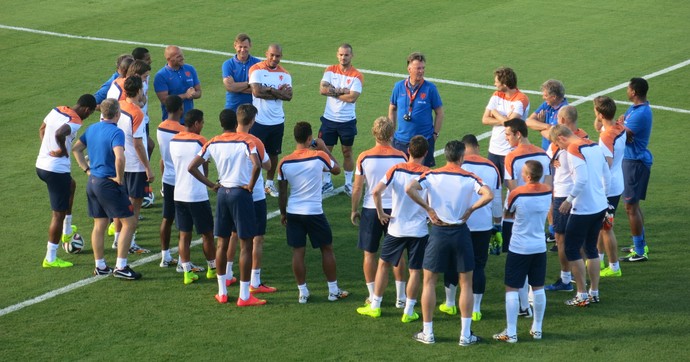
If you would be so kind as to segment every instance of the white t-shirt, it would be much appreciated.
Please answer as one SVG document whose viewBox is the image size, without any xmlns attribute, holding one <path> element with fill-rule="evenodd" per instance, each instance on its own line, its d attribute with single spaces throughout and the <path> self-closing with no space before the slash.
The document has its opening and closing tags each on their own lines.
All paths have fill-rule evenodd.
<svg viewBox="0 0 690 362">
<path fill-rule="evenodd" d="M 184 202 L 197 202 L 209 200 L 207 187 L 188 172 L 189 165 L 207 142 L 203 136 L 188 132 L 183 131 L 172 137 L 169 146 L 169 152 L 173 170 L 175 174 L 175 185 L 174 200 Z M 199 171 L 203 173 L 203 166 L 199 165 Z"/>
<path fill-rule="evenodd" d="M 392 208 L 391 217 L 388 227 L 388 233 L 395 237 L 422 237 L 428 235 L 427 214 L 425 210 L 417 204 L 406 194 L 405 189 L 407 185 L 411 180 L 418 179 L 423 173 L 429 171 L 428 167 L 414 163 L 408 162 L 397 164 L 389 169 L 380 181 L 387 185 L 386 193 L 390 191 L 392 199 Z M 419 195 L 424 199 L 428 198 L 426 190 L 419 190 Z"/>
<path fill-rule="evenodd" d="M 336 88 L 343 88 L 362 94 L 363 76 L 358 70 L 352 67 L 346 71 L 342 71 L 339 65 L 333 65 L 326 68 L 321 81 L 327 82 Z M 355 108 L 355 103 L 346 102 L 330 96 L 327 99 L 323 117 L 334 122 L 348 122 L 356 119 Z"/>
<path fill-rule="evenodd" d="M 311 149 L 299 149 L 288 155 L 281 160 L 278 166 L 278 180 L 287 181 L 290 190 L 287 205 L 287 212 L 291 214 L 306 215 L 318 215 L 323 214 L 322 201 L 322 172 L 331 170 L 336 164 L 325 152 Z"/>
<path fill-rule="evenodd" d="M 249 71 L 249 84 L 256 84 L 277 89 L 284 85 L 292 86 L 291 76 L 283 67 L 279 65 L 274 69 L 269 68 L 266 62 L 264 61 L 252 66 Z M 263 125 L 277 125 L 285 122 L 285 118 L 283 107 L 283 101 L 279 99 L 272 100 L 253 97 L 253 104 L 258 110 L 256 117 L 256 122 Z"/>
<path fill-rule="evenodd" d="M 496 91 L 492 95 L 486 108 L 488 110 L 495 110 L 505 117 L 515 112 L 524 120 L 529 113 L 530 104 L 529 99 L 525 94 L 518 90 L 510 98 L 503 92 Z M 492 133 L 489 146 L 489 152 L 496 155 L 506 156 L 511 148 L 509 143 L 505 138 L 505 127 L 502 125 L 495 125 L 492 129 Z"/>
<path fill-rule="evenodd" d="M 40 169 L 57 173 L 70 173 L 71 166 L 70 159 L 72 144 L 77 135 L 77 131 L 81 128 L 82 122 L 81 118 L 71 109 L 65 106 L 61 106 L 52 109 L 42 122 L 45 124 L 44 134 L 39 151 L 35 166 Z M 56 131 L 65 124 L 68 124 L 70 128 L 70 133 L 65 140 L 65 144 L 67 151 L 67 157 L 53 157 L 48 153 L 59 149 L 55 136 Z"/>
</svg>

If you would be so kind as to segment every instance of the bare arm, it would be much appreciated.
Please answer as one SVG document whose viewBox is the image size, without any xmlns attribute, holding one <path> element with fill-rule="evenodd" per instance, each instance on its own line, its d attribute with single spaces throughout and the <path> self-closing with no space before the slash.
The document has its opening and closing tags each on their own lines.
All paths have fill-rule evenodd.
<svg viewBox="0 0 690 362">
<path fill-rule="evenodd" d="M 444 112 L 443 107 L 439 107 L 435 109 L 434 110 L 435 115 L 434 130 L 434 135 L 436 139 L 442 128 L 443 124 L 444 116 Z"/>
<path fill-rule="evenodd" d="M 374 188 L 372 193 L 377 212 L 377 215 L 381 224 L 384 225 L 388 223 L 391 219 L 391 215 L 385 213 L 382 204 L 382 195 L 387 187 L 385 183 L 379 182 Z"/>
<path fill-rule="evenodd" d="M 323 170 L 325 171 L 329 171 L 332 175 L 336 175 L 340 174 L 341 170 L 340 166 L 339 165 L 327 147 L 322 139 L 318 138 L 316 140 L 315 138 L 316 145 L 316 149 L 323 151 L 327 154 L 332 161 L 333 161 L 334 165 L 330 170 Z"/>
<path fill-rule="evenodd" d="M 72 149 L 73 155 L 79 167 L 87 173 L 90 168 L 88 163 L 84 155 L 84 151 L 87 147 L 79 140 L 77 140 Z"/>
<path fill-rule="evenodd" d="M 168 90 L 164 91 L 156 92 L 156 95 L 161 103 L 161 104 L 165 104 L 165 102 L 169 94 Z"/>
<path fill-rule="evenodd" d="M 156 177 L 153 173 L 149 163 L 147 149 L 143 142 L 143 138 L 134 138 L 133 141 L 135 150 L 138 158 L 143 165 L 144 165 L 147 177 L 147 182 L 152 183 Z"/>
<path fill-rule="evenodd" d="M 53 157 L 69 157 L 66 145 L 66 140 L 67 136 L 71 133 L 71 129 L 68 124 L 64 124 L 55 132 L 55 138 L 58 145 L 59 149 L 55 150 L 52 150 L 48 153 Z"/>
<path fill-rule="evenodd" d="M 252 153 L 251 155 L 250 153 L 250 159 L 252 163 L 252 170 L 251 177 L 249 185 L 247 185 L 247 189 L 249 192 L 253 192 L 254 187 L 257 181 L 261 171 L 261 162 L 259 159 L 258 155 L 256 153 Z"/>
<path fill-rule="evenodd" d="M 124 146 L 116 146 L 112 148 L 115 155 L 115 164 L 116 174 L 115 178 L 110 178 L 112 180 L 120 185 L 124 185 L 124 173 L 125 163 Z"/>
<path fill-rule="evenodd" d="M 40 127 L 39 128 L 39 137 L 42 142 L 45 133 L 46 123 L 42 122 Z"/>
<path fill-rule="evenodd" d="M 508 189 L 509 190 L 511 191 L 517 187 L 517 181 L 513 179 L 514 180 L 505 180 L 505 184 Z"/>
<path fill-rule="evenodd" d="M 502 121 L 494 117 L 492 113 L 492 110 L 486 109 L 482 117 L 482 122 L 484 125 L 495 126 L 499 125 L 503 125 Z"/>
<path fill-rule="evenodd" d="M 432 222 L 437 225 L 442 225 L 444 224 L 438 217 L 434 209 L 431 208 L 426 201 L 419 195 L 418 191 L 422 190 L 421 186 L 417 180 L 411 180 L 407 185 L 405 189 L 406 193 L 411 199 L 425 210 L 426 210 L 429 217 Z"/>
<path fill-rule="evenodd" d="M 360 217 L 361 216 L 358 210 L 360 203 L 363 190 L 364 181 L 364 177 L 361 175 L 355 175 L 354 178 L 352 191 L 351 204 L 351 221 L 354 226 L 358 225 Z"/>
<path fill-rule="evenodd" d="M 235 93 L 240 93 L 251 94 L 251 88 L 248 82 L 236 82 L 231 75 L 223 79 L 223 83 L 227 91 Z"/>
<path fill-rule="evenodd" d="M 209 180 L 206 175 L 199 171 L 198 167 L 207 161 L 199 155 L 197 155 L 188 166 L 188 172 L 194 177 L 216 193 L 221 184 L 218 183 L 214 183 Z"/>
<path fill-rule="evenodd" d="M 281 216 L 281 224 L 285 225 L 287 224 L 286 215 L 286 209 L 288 196 L 287 194 L 288 186 L 288 182 L 285 180 L 278 180 L 279 194 L 279 208 Z"/>
<path fill-rule="evenodd" d="M 486 205 L 492 201 L 494 197 L 493 193 L 487 185 L 483 185 L 478 192 L 481 198 L 475 202 L 465 213 L 461 218 L 462 222 L 466 222 L 473 212 L 482 207 Z"/>
<path fill-rule="evenodd" d="M 388 118 L 393 121 L 395 127 L 397 127 L 397 106 L 393 104 L 389 104 Z"/>
<path fill-rule="evenodd" d="M 536 112 L 532 113 L 525 122 L 529 128 L 540 132 L 545 130 L 548 131 L 551 126 L 545 122 L 545 115 L 544 111 L 538 113 Z"/>
</svg>

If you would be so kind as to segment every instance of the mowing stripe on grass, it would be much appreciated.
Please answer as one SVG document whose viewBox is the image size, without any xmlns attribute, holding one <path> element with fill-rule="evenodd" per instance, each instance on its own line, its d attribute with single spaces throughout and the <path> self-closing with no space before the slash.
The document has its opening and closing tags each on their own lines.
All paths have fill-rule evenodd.
<svg viewBox="0 0 690 362">
<path fill-rule="evenodd" d="M 41 30 L 0 24 L 0 29 L 4 29 L 65 38 L 98 41 L 113 43 L 162 48 L 165 48 L 168 44 L 151 43 L 107 38 L 76 35 Z M 566 94 L 567 99 L 568 98 L 577 100 L 572 105 L 577 105 L 589 101 L 598 96 L 628 87 L 626 82 L 593 94 L 589 96 L 583 96 Z M 428 77 L 425 78 L 436 83 L 491 90 L 495 90 L 494 86 L 475 83 L 450 80 Z M 642 77 L 648 79 L 658 76 L 686 66 L 690 64 L 690 59 Z M 181 46 L 180 49 L 196 52 L 217 55 L 221 55 L 230 57 L 236 55 L 233 53 L 193 47 L 185 47 Z M 373 70 L 359 69 L 360 73 L 400 78 L 407 78 L 409 74 L 385 72 Z M 310 67 L 325 68 L 330 65 L 308 62 L 285 60 L 284 58 L 281 62 L 288 64 L 300 65 Z M 651 105 L 652 108 L 673 112 L 690 114 L 690 110 Z M 526 90 L 520 90 L 526 94 L 541 95 L 542 91 Z M 625 102 L 615 101 L 618 103 L 627 103 Z M 263 59 L 263 57 L 257 57 Z"/>
</svg>

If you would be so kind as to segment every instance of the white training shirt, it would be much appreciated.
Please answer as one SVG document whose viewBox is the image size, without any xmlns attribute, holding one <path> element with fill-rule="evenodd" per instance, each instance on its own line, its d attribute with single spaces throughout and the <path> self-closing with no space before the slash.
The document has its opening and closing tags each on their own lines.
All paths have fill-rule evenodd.
<svg viewBox="0 0 690 362">
<path fill-rule="evenodd" d="M 146 148 L 146 142 L 145 126 L 143 122 L 144 115 L 138 105 L 123 100 L 119 102 L 121 110 L 121 115 L 118 121 L 118 126 L 125 134 L 125 147 L 124 151 L 125 157 L 125 172 L 145 172 L 146 170 L 138 155 L 134 146 L 134 139 L 141 139 Z M 145 151 L 146 157 L 149 156 Z"/>
<path fill-rule="evenodd" d="M 509 248 L 511 252 L 524 255 L 542 253 L 546 253 L 546 245 L 544 241 L 544 225 L 551 205 L 552 197 L 552 189 L 547 185 L 539 183 L 535 184 L 531 183 L 526 185 L 518 187 L 512 190 L 507 200 L 508 208 L 509 212 L 515 213 Z"/>
<path fill-rule="evenodd" d="M 291 76 L 282 66 L 278 65 L 275 69 L 270 69 L 265 60 L 252 66 L 249 71 L 249 84 L 256 84 L 277 89 L 284 85 L 292 86 Z M 283 101 L 279 99 L 272 100 L 253 97 L 253 104 L 258 110 L 256 117 L 256 122 L 262 125 L 277 125 L 285 122 L 285 118 L 283 108 Z"/>
<path fill-rule="evenodd" d="M 158 149 L 159 149 L 161 155 L 161 159 L 164 163 L 164 171 L 162 177 L 162 182 L 174 186 L 176 185 L 176 172 L 171 157 L 169 149 L 170 142 L 173 137 L 179 133 L 185 131 L 185 127 L 181 125 L 178 121 L 167 119 L 169 120 L 162 121 L 157 130 Z"/>
<path fill-rule="evenodd" d="M 344 88 L 362 94 L 363 76 L 358 70 L 352 67 L 346 71 L 342 71 L 339 65 L 333 65 L 325 69 L 321 82 L 327 82 L 336 88 Z M 327 99 L 323 117 L 334 122 L 348 122 L 356 119 L 355 108 L 355 103 L 346 102 L 330 96 Z"/>
<path fill-rule="evenodd" d="M 358 157 L 356 163 L 355 175 L 363 176 L 366 181 L 363 202 L 363 208 L 374 209 L 376 208 L 373 198 L 373 190 L 375 186 L 385 175 L 387 170 L 396 165 L 402 162 L 406 162 L 407 158 L 404 153 L 390 146 L 377 145 L 368 150 L 362 152 Z M 392 205 L 391 192 L 387 190 L 382 194 L 382 204 L 384 209 L 390 209 Z"/>
<path fill-rule="evenodd" d="M 518 113 L 522 119 L 525 119 L 529 113 L 530 104 L 529 99 L 525 94 L 518 90 L 510 98 L 503 92 L 496 91 L 492 95 L 486 108 L 488 110 L 497 110 L 504 118 L 513 113 Z M 489 146 L 489 152 L 493 154 L 505 156 L 510 152 L 511 148 L 509 143 L 505 138 L 505 127 L 502 125 L 495 125 L 492 129 L 492 133 Z"/>
<path fill-rule="evenodd" d="M 283 181 L 287 181 L 290 189 L 287 205 L 287 212 L 291 214 L 306 215 L 318 215 L 323 214 L 322 201 L 322 172 L 329 171 L 335 166 L 335 162 L 323 151 L 308 149 L 298 149 L 281 160 L 278 166 L 278 180 Z"/>
<path fill-rule="evenodd" d="M 475 175 L 469 172 L 464 170 L 458 165 L 449 163 L 440 168 L 433 170 L 427 172 L 420 177 L 419 182 L 422 188 L 428 192 L 428 202 L 430 207 L 434 209 L 440 220 L 446 223 L 459 225 L 463 223 L 461 218 L 473 203 L 473 195 L 478 193 L 483 184 L 482 180 Z"/>
<path fill-rule="evenodd" d="M 244 186 L 249 185 L 252 175 L 252 167 L 247 164 L 252 154 L 257 154 L 256 147 L 251 139 L 245 134 L 241 134 L 234 132 L 224 132 L 208 141 L 199 152 L 198 155 L 207 160 L 212 157 L 216 165 L 219 181 L 223 187 L 228 188 Z"/>
<path fill-rule="evenodd" d="M 204 184 L 189 173 L 188 168 L 192 161 L 202 149 L 207 142 L 203 136 L 186 131 L 182 131 L 172 137 L 169 146 L 169 153 L 173 170 L 175 174 L 175 183 L 174 200 L 182 202 L 199 202 L 209 200 L 207 188 Z M 203 165 L 200 165 L 198 169 L 203 174 Z"/>
<path fill-rule="evenodd" d="M 570 193 L 574 198 L 572 204 L 571 214 L 584 215 L 589 215 L 598 213 L 607 208 L 608 204 L 606 196 L 606 192 L 610 186 L 610 171 L 607 163 L 605 159 L 603 151 L 599 145 L 589 140 L 580 139 L 576 142 L 572 142 L 567 149 L 569 162 L 571 166 L 571 174 L 574 181 L 574 186 Z"/>
<path fill-rule="evenodd" d="M 388 233 L 395 237 L 422 237 L 428 235 L 427 214 L 425 210 L 411 199 L 406 193 L 405 189 L 407 185 L 411 180 L 418 179 L 423 173 L 428 171 L 429 167 L 410 162 L 406 162 L 397 164 L 389 169 L 380 181 L 387 185 L 386 192 L 390 192 L 392 200 L 392 208 L 391 217 L 388 227 Z M 417 192 L 424 199 L 428 198 L 426 190 L 421 190 Z"/>
<path fill-rule="evenodd" d="M 266 197 L 263 179 L 262 172 L 260 172 L 254 188 L 252 193 L 252 197 L 254 202 L 266 199 Z M 257 137 L 251 134 L 246 134 L 255 144 L 260 161 L 262 164 L 268 161 L 269 157 L 265 150 L 263 142 Z M 252 166 L 251 160 L 248 160 L 249 167 L 251 168 Z"/>
<path fill-rule="evenodd" d="M 493 201 L 479 209 L 475 210 L 467 221 L 468 228 L 474 232 L 491 230 L 493 227 L 493 217 L 501 217 L 501 183 L 499 171 L 493 163 L 487 159 L 478 155 L 465 155 L 461 168 L 476 175 L 490 188 L 494 195 Z M 474 194 L 472 204 L 479 200 L 480 194 Z"/>
<path fill-rule="evenodd" d="M 624 181 L 622 167 L 622 162 L 625 150 L 625 146 L 627 138 L 625 127 L 619 124 L 616 124 L 608 129 L 604 128 L 600 136 L 599 143 L 604 153 L 605 157 L 612 159 L 612 163 L 609 168 L 611 172 L 611 184 L 606 196 L 608 197 L 621 195 L 624 190 Z"/>
<path fill-rule="evenodd" d="M 57 173 L 70 173 L 71 168 L 70 157 L 72 144 L 82 124 L 82 120 L 71 108 L 64 106 L 53 108 L 42 122 L 45 124 L 44 134 L 39 151 L 35 166 L 40 169 Z M 67 151 L 67 157 L 53 157 L 48 153 L 59 149 L 55 136 L 56 131 L 65 124 L 68 124 L 70 128 L 70 133 L 65 140 L 65 144 Z"/>
</svg>

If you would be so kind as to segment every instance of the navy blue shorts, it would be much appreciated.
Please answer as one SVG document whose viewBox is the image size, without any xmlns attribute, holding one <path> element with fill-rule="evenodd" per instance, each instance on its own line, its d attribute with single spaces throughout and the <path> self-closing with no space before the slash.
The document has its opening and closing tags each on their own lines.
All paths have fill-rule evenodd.
<svg viewBox="0 0 690 362">
<path fill-rule="evenodd" d="M 474 270 L 474 254 L 470 232 L 466 224 L 461 225 L 440 227 L 441 226 L 432 225 L 427 245 L 425 251 L 423 263 L 423 269 L 438 273 L 452 272 L 459 273 L 468 272 Z"/>
<path fill-rule="evenodd" d="M 519 289 L 523 287 L 525 282 L 527 276 L 529 284 L 533 287 L 540 287 L 544 286 L 545 282 L 547 259 L 546 252 L 526 255 L 516 253 L 509 251 L 506 258 L 505 269 L 505 276 L 504 281 L 505 285 L 511 288 Z"/>
<path fill-rule="evenodd" d="M 423 165 L 429 167 L 433 167 L 436 165 L 435 162 L 434 152 L 435 148 L 435 140 L 433 136 L 427 139 L 428 143 L 428 151 L 424 160 Z M 405 143 L 394 138 L 392 144 L 394 148 L 403 152 L 409 157 L 408 149 L 409 147 L 409 142 Z"/>
<path fill-rule="evenodd" d="M 129 197 L 136 199 L 142 198 L 146 195 L 145 188 L 147 184 L 147 179 L 146 172 L 125 172 L 125 175 L 124 175 L 126 187 Z"/>
<path fill-rule="evenodd" d="M 616 211 L 620 201 L 621 195 L 619 195 L 615 196 L 607 197 L 608 203 L 609 205 L 613 206 L 612 214 L 615 215 Z"/>
<path fill-rule="evenodd" d="M 566 197 L 554 197 L 552 203 L 552 214 L 554 233 L 565 234 L 566 228 L 570 214 L 570 212 L 564 214 L 559 211 L 560 206 L 566 199 Z"/>
<path fill-rule="evenodd" d="M 301 248 L 306 246 L 306 239 L 308 234 L 313 249 L 332 244 L 332 234 L 330 226 L 324 214 L 312 215 L 303 215 L 287 213 L 287 221 L 286 228 L 287 244 L 294 248 Z"/>
<path fill-rule="evenodd" d="M 264 198 L 263 200 L 255 201 L 254 204 L 254 208 L 256 224 L 256 235 L 265 235 L 266 231 L 267 217 L 267 210 L 266 201 Z M 231 232 L 237 232 L 237 230 L 233 227 Z"/>
<path fill-rule="evenodd" d="M 414 270 L 420 270 L 423 266 L 424 254 L 429 235 L 418 238 L 419 237 L 395 237 L 389 234 L 384 237 L 380 258 L 384 261 L 397 266 L 404 250 L 407 249 L 408 261 L 408 268 Z"/>
<path fill-rule="evenodd" d="M 568 261 L 574 261 L 582 259 L 580 251 L 584 247 L 585 254 L 588 259 L 594 259 L 599 257 L 598 253 L 597 244 L 599 233 L 601 229 L 604 218 L 605 210 L 595 214 L 583 215 L 570 214 L 566 228 L 565 237 L 565 252 Z"/>
<path fill-rule="evenodd" d="M 214 230 L 214 223 L 213 216 L 209 200 L 196 202 L 190 202 L 174 201 L 174 208 L 176 216 L 175 220 L 177 227 L 180 232 L 192 233 L 193 227 L 196 227 L 197 234 L 205 234 Z"/>
<path fill-rule="evenodd" d="M 319 138 L 321 138 L 327 146 L 332 146 L 336 145 L 339 138 L 342 146 L 352 146 L 356 135 L 357 135 L 357 121 L 356 119 L 346 122 L 335 122 L 327 119 L 322 116 L 320 119 L 322 123 L 319 132 Z"/>
<path fill-rule="evenodd" d="M 645 200 L 651 169 L 641 161 L 637 160 L 629 160 L 623 159 L 622 166 L 624 181 L 624 189 L 623 196 L 625 204 L 636 204 L 641 200 Z"/>
<path fill-rule="evenodd" d="M 382 225 L 378 218 L 376 209 L 363 208 L 361 212 L 359 231 L 358 248 L 368 252 L 375 253 L 379 250 L 380 240 L 387 232 L 388 224 Z M 389 215 L 391 214 L 391 209 L 384 209 L 384 212 Z"/>
<path fill-rule="evenodd" d="M 174 197 L 174 192 L 175 186 L 167 184 L 168 183 L 163 183 L 163 202 L 162 217 L 171 221 L 175 220 L 176 213 L 176 209 Z"/>
<path fill-rule="evenodd" d="M 215 236 L 219 237 L 228 238 L 231 236 L 233 230 L 237 230 L 237 233 L 240 239 L 252 239 L 256 234 L 256 223 L 254 209 L 254 203 L 250 192 L 242 188 L 237 187 L 229 188 L 221 187 L 218 191 L 217 196 L 217 200 L 215 230 Z"/>
<path fill-rule="evenodd" d="M 69 208 L 69 201 L 71 194 L 71 185 L 72 179 L 70 173 L 57 173 L 36 168 L 36 171 L 39 178 L 47 184 L 51 207 L 51 210 L 56 211 L 67 211 Z"/>
<path fill-rule="evenodd" d="M 133 207 L 129 199 L 125 185 L 120 185 L 113 181 L 107 178 L 101 178 L 89 176 L 86 189 L 87 195 L 88 215 L 93 218 L 126 218 L 133 215 Z"/>
<path fill-rule="evenodd" d="M 250 130 L 250 134 L 254 135 L 262 141 L 265 147 L 266 152 L 270 155 L 279 155 L 282 151 L 282 144 L 284 132 L 284 123 L 268 126 L 260 124 L 256 121 Z"/>
<path fill-rule="evenodd" d="M 505 162 L 505 156 L 497 155 L 490 152 L 489 152 L 487 157 L 497 168 L 499 172 L 501 181 L 502 183 L 504 182 Z"/>
</svg>

